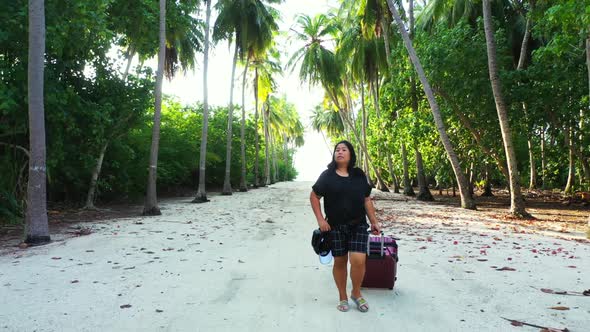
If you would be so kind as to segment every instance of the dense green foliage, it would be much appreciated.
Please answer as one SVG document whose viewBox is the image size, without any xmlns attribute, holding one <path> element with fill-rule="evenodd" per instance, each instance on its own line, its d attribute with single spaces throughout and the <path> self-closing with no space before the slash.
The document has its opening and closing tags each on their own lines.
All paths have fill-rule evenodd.
<svg viewBox="0 0 590 332">
<path fill-rule="evenodd" d="M 589 85 L 588 79 L 590 63 L 586 62 L 586 39 L 590 38 L 590 2 L 569 0 L 547 1 L 507 1 L 492 1 L 498 62 L 522 183 L 530 188 L 565 189 L 568 176 L 569 145 L 568 132 L 572 139 L 574 181 L 569 191 L 590 190 Z M 387 183 L 393 181 L 390 171 L 401 178 L 402 170 L 401 143 L 408 145 L 409 177 L 415 177 L 417 172 L 413 149 L 418 149 L 422 154 L 426 176 L 431 185 L 453 186 L 454 178 L 451 166 L 446 156 L 430 112 L 430 106 L 420 86 L 413 90 L 412 81 L 416 75 L 395 24 L 384 10 L 385 1 L 366 1 L 353 4 L 344 0 L 338 14 L 331 17 L 341 29 L 334 33 L 336 56 L 340 53 L 347 55 L 335 71 L 341 73 L 336 83 L 322 83 L 329 98 L 335 85 L 349 85 L 339 92 L 352 101 L 351 105 L 334 105 L 334 97 L 318 106 L 314 118 L 314 128 L 326 131 L 334 141 L 346 137 L 356 141 L 356 136 L 347 134 L 331 114 L 345 113 L 356 119 L 354 131 L 362 132 L 362 104 L 368 113 L 367 144 L 373 161 Z M 499 187 L 508 186 L 505 153 L 488 71 L 488 58 L 481 11 L 481 1 L 430 0 L 424 10 L 422 2 L 414 1 L 418 25 L 413 34 L 413 44 L 436 96 L 449 135 L 465 173 L 469 174 L 473 164 L 475 185 L 482 185 L 487 167 L 493 184 Z M 530 20 L 530 36 L 523 68 L 517 68 L 527 20 Z M 384 49 L 374 39 L 384 40 L 387 28 L 390 52 L 389 63 L 383 64 Z M 370 84 L 378 85 L 380 115 L 376 112 Z M 386 158 L 388 153 L 393 159 L 393 167 L 389 169 Z M 352 46 L 348 45 L 354 30 L 358 30 Z M 376 71 L 379 76 L 376 84 L 371 78 Z M 531 159 L 535 172 L 531 179 Z M 324 69 L 315 69 L 320 76 Z"/>
<path fill-rule="evenodd" d="M 81 206 L 85 201 L 92 174 L 103 146 L 107 146 L 97 186 L 97 201 L 124 200 L 140 200 L 145 192 L 153 116 L 155 76 L 151 69 L 142 66 L 144 61 L 156 55 L 158 42 L 158 1 L 101 0 L 97 1 L 76 1 L 46 0 L 45 112 L 47 139 L 47 196 L 50 204 L 63 202 Z M 0 2 L 0 115 L 0 221 L 21 222 L 24 213 L 27 182 L 28 155 L 27 78 L 28 24 L 27 0 Z M 166 97 L 163 105 L 158 172 L 158 188 L 162 193 L 178 194 L 197 189 L 199 148 L 202 123 L 202 105 L 183 105 L 172 97 Z M 179 70 L 194 68 L 201 48 L 204 26 L 198 18 L 200 1 L 168 1 L 167 22 L 166 73 L 170 78 Z M 210 111 L 207 160 L 207 184 L 212 188 L 220 188 L 224 178 L 227 122 L 227 107 L 214 107 Z M 297 176 L 292 164 L 295 145 L 291 140 L 283 144 L 283 137 L 277 137 L 275 149 L 279 179 L 292 180 Z M 240 175 L 240 119 L 234 116 L 231 173 L 233 183 L 238 184 Z M 246 144 L 246 159 L 249 183 L 253 183 L 254 144 Z M 255 125 L 250 115 L 246 121 L 245 140 L 253 143 L 255 130 L 262 132 L 261 124 Z M 279 118 L 288 113 L 292 118 L 292 107 L 281 98 L 277 98 L 275 113 Z M 140 58 L 140 67 L 126 71 L 126 61 L 136 55 Z M 261 149 L 259 161 L 262 169 L 265 156 Z M 290 122 L 298 123 L 298 116 Z"/>
</svg>

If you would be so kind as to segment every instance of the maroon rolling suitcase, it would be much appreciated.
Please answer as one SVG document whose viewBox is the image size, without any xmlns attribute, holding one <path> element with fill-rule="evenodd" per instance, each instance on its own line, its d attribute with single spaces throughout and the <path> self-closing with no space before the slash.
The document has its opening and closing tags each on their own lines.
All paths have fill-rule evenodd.
<svg viewBox="0 0 590 332">
<path fill-rule="evenodd" d="M 369 243 L 367 252 L 366 269 L 362 287 L 375 288 L 384 288 L 393 289 L 396 279 L 398 256 L 398 247 L 394 237 L 384 236 L 382 232 L 381 236 L 369 236 Z"/>
</svg>

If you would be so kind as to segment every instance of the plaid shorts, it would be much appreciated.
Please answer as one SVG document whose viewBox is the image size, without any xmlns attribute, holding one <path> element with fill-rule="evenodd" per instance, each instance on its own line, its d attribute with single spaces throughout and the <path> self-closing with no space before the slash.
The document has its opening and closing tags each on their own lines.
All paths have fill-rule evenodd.
<svg viewBox="0 0 590 332">
<path fill-rule="evenodd" d="M 333 257 L 346 255 L 349 252 L 357 252 L 366 253 L 368 244 L 369 234 L 367 230 L 369 226 L 365 223 L 358 225 L 333 225 L 330 232 L 332 245 L 332 253 Z"/>
</svg>

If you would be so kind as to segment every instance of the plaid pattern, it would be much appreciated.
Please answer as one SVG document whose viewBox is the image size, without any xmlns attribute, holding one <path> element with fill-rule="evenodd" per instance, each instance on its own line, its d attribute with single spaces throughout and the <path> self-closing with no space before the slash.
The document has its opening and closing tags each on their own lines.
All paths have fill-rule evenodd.
<svg viewBox="0 0 590 332">
<path fill-rule="evenodd" d="M 332 230 L 330 232 L 332 244 L 332 253 L 333 257 L 346 255 L 349 252 L 357 252 L 366 253 L 368 244 L 369 234 L 367 230 L 368 224 L 364 223 L 359 225 L 336 225 L 332 226 Z"/>
</svg>

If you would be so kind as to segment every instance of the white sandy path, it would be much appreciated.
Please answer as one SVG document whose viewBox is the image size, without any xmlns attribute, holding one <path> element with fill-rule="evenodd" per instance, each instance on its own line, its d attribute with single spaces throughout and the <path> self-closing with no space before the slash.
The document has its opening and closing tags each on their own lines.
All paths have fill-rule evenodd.
<svg viewBox="0 0 590 332">
<path fill-rule="evenodd" d="M 590 331 L 590 297 L 547 295 L 532 287 L 582 291 L 589 288 L 588 277 L 590 270 L 588 244 L 555 239 L 536 234 L 516 235 L 488 229 L 486 224 L 478 221 L 482 213 L 448 208 L 449 219 L 445 223 L 411 216 L 413 211 L 446 208 L 413 202 L 377 201 L 377 206 L 400 215 L 397 226 L 386 231 L 401 236 L 398 282 L 394 291 L 369 289 L 363 291 L 372 308 L 366 315 L 355 310 L 343 314 L 336 310 L 337 295 L 329 266 L 320 265 L 309 244 L 315 221 L 308 202 L 310 183 L 294 182 L 227 196 L 214 196 L 211 203 L 196 205 L 181 199 L 162 203 L 163 217 L 141 217 L 93 224 L 94 234 L 0 256 L 0 331 L 361 331 L 526 331 L 534 328 L 513 327 L 499 316 L 575 331 Z M 497 271 L 489 266 L 514 267 L 517 271 Z M 569 311 L 556 311 L 548 308 L 557 305 L 570 307 Z M 486 255 L 480 254 L 481 248 L 488 245 Z M 550 250 L 533 253 L 531 248 Z M 432 241 L 420 241 L 430 236 Z"/>
</svg>

